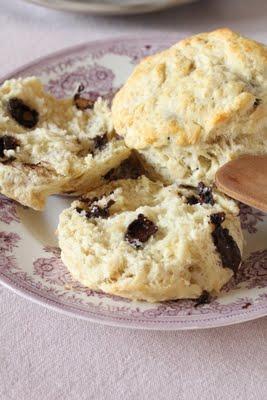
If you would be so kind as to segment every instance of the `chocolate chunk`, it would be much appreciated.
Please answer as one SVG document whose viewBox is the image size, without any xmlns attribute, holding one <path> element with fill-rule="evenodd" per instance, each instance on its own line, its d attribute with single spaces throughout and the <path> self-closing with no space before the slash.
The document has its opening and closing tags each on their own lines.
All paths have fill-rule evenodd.
<svg viewBox="0 0 267 400">
<path fill-rule="evenodd" d="M 109 200 L 106 206 L 104 207 L 100 207 L 100 206 L 96 204 L 90 205 L 90 206 L 89 210 L 83 209 L 79 207 L 76 208 L 76 211 L 80 214 L 84 211 L 86 218 L 90 219 L 93 218 L 101 218 L 105 219 L 109 217 L 110 216 L 109 209 L 115 202 L 113 200 Z"/>
<path fill-rule="evenodd" d="M 100 197 L 101 198 L 94 197 L 92 198 L 81 198 L 79 201 L 83 202 L 87 208 L 91 206 L 94 202 L 96 202 L 102 198 Z"/>
<path fill-rule="evenodd" d="M 245 303 L 242 307 L 242 309 L 246 309 L 250 307 L 252 304 L 249 302 Z"/>
<path fill-rule="evenodd" d="M 210 220 L 213 224 L 217 226 L 221 225 L 222 221 L 223 223 L 225 219 L 225 213 L 223 212 L 218 212 L 220 213 L 215 213 L 210 216 Z"/>
<path fill-rule="evenodd" d="M 90 99 L 87 99 L 82 97 L 78 94 L 75 94 L 74 98 L 74 102 L 77 108 L 78 109 L 83 111 L 87 109 L 92 109 L 94 106 L 94 101 Z"/>
<path fill-rule="evenodd" d="M 93 138 L 93 152 L 97 150 L 101 151 L 107 145 L 108 141 L 108 137 L 106 133 L 105 134 L 96 136 L 97 137 Z"/>
<path fill-rule="evenodd" d="M 212 236 L 214 244 L 217 250 L 220 255 L 223 267 L 232 269 L 235 275 L 236 275 L 239 266 L 241 262 L 241 254 L 238 246 L 233 238 L 229 233 L 228 229 L 224 228 L 220 225 L 216 225 L 214 231 L 212 232 Z"/>
<path fill-rule="evenodd" d="M 225 219 L 225 215 L 224 211 L 219 213 L 211 214 L 210 218 L 211 222 L 216 226 L 212 233 L 213 242 L 217 250 L 220 255 L 223 267 L 232 269 L 235 275 L 236 275 L 239 266 L 241 262 L 241 254 L 239 248 L 236 243 L 232 236 L 229 234 L 229 230 L 221 226 Z"/>
<path fill-rule="evenodd" d="M 193 195 L 189 197 L 185 200 L 187 200 L 187 204 L 192 205 L 198 204 L 199 202 L 198 198 L 195 196 Z"/>
<path fill-rule="evenodd" d="M 90 210 L 86 212 L 86 217 L 89 218 L 101 218 L 105 219 L 109 217 L 109 207 L 115 202 L 111 201 L 113 202 L 104 207 L 103 208 L 97 205 L 93 205 L 90 209 Z"/>
<path fill-rule="evenodd" d="M 158 227 L 151 221 L 142 214 L 139 214 L 137 219 L 131 222 L 127 229 L 125 236 L 125 240 L 129 242 L 134 248 L 138 249 L 143 248 L 145 242 L 147 242 L 151 236 L 155 234 L 158 230 Z"/>
<path fill-rule="evenodd" d="M 196 299 L 196 303 L 195 303 L 194 307 L 198 307 L 199 305 L 208 304 L 211 302 L 211 297 L 210 293 L 204 290 L 198 299 Z"/>
<path fill-rule="evenodd" d="M 86 212 L 86 217 L 89 218 L 108 218 L 109 214 L 109 211 L 107 207 L 101 208 L 101 207 L 97 205 L 93 205 L 90 210 Z"/>
<path fill-rule="evenodd" d="M 39 115 L 37 111 L 33 109 L 32 109 L 21 100 L 22 99 L 16 98 L 12 98 L 8 101 L 7 108 L 8 112 L 15 121 L 22 126 L 26 128 L 34 128 L 37 124 L 39 119 Z"/>
<path fill-rule="evenodd" d="M 136 179 L 140 176 L 144 174 L 144 169 L 139 160 L 133 155 L 131 155 L 128 159 L 124 160 L 119 166 L 119 167 L 111 169 L 103 178 L 109 181 L 110 181 L 122 179 Z"/>
<path fill-rule="evenodd" d="M 14 137 L 6 135 L 5 135 L 1 137 L 0 138 L 0 156 L 1 158 L 5 156 L 4 154 L 4 150 L 15 150 L 18 145 L 19 145 L 19 141 Z"/>
<path fill-rule="evenodd" d="M 94 106 L 95 100 L 92 99 L 87 97 L 85 93 L 83 93 L 85 88 L 83 84 L 79 84 L 81 85 L 78 88 L 77 92 L 74 96 L 74 103 L 77 108 L 77 109 L 81 110 L 92 109 Z"/>
<path fill-rule="evenodd" d="M 253 104 L 253 108 L 255 109 L 261 104 L 262 100 L 260 98 L 256 98 Z"/>
<path fill-rule="evenodd" d="M 198 186 L 197 188 L 201 204 L 205 203 L 206 204 L 214 205 L 214 201 L 212 192 L 212 188 L 207 186 L 202 182 L 199 182 Z"/>
</svg>

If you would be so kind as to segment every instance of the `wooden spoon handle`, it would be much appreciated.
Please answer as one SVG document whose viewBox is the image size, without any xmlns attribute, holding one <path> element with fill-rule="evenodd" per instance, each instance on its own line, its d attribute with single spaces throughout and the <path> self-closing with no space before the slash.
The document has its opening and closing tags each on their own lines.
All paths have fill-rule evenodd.
<svg viewBox="0 0 267 400">
<path fill-rule="evenodd" d="M 267 213 L 267 155 L 260 156 L 246 155 L 235 160 L 228 162 L 219 169 L 216 174 L 215 181 L 218 189 L 231 197 L 244 203 L 259 209 Z"/>
</svg>

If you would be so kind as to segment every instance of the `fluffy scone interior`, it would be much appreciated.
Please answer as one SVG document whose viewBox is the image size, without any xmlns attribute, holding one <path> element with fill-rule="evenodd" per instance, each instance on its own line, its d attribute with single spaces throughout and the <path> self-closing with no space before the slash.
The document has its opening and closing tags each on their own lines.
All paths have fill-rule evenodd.
<svg viewBox="0 0 267 400">
<path fill-rule="evenodd" d="M 0 191 L 5 195 L 39 211 L 44 207 L 47 196 L 51 194 L 62 193 L 74 194 L 86 192 L 88 189 L 96 187 L 104 182 L 103 177 L 107 172 L 116 167 L 129 156 L 130 151 L 114 133 L 110 110 L 106 102 L 100 99 L 84 110 L 78 108 L 72 98 L 60 100 L 45 92 L 43 85 L 36 77 L 6 81 L 0 88 Z"/>
<path fill-rule="evenodd" d="M 114 181 L 98 189 L 91 192 L 80 200 L 73 202 L 70 208 L 61 213 L 57 230 L 62 259 L 74 278 L 90 288 L 132 299 L 145 300 L 151 302 L 185 298 L 197 298 L 205 291 L 215 294 L 219 292 L 223 285 L 230 279 L 240 263 L 243 244 L 243 240 L 238 215 L 238 209 L 235 202 L 217 193 L 207 197 L 201 195 L 201 190 L 206 190 L 204 186 L 197 194 L 194 188 L 180 188 L 176 185 L 165 187 L 160 183 L 156 183 L 143 176 L 136 180 L 128 179 Z M 220 240 L 225 240 L 229 250 L 222 248 Z"/>
<path fill-rule="evenodd" d="M 227 29 L 221 29 L 208 33 L 202 33 L 181 41 L 167 50 L 144 59 L 135 69 L 125 84 L 115 97 L 112 108 L 112 116 L 115 128 L 125 139 L 126 144 L 130 147 L 139 150 L 144 163 L 153 175 L 167 183 L 179 182 L 195 184 L 201 180 L 209 184 L 213 181 L 217 169 L 228 161 L 244 154 L 263 154 L 267 152 L 267 49 L 264 45 L 243 37 Z"/>
</svg>

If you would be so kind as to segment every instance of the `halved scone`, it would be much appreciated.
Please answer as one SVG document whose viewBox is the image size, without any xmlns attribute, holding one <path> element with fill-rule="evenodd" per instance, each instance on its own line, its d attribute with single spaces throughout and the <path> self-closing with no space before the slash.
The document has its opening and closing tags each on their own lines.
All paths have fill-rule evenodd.
<svg viewBox="0 0 267 400">
<path fill-rule="evenodd" d="M 0 89 L 0 192 L 22 204 L 38 210 L 43 208 L 48 195 L 61 193 L 72 194 L 83 193 L 103 183 L 103 176 L 118 165 L 129 156 L 130 150 L 125 146 L 123 141 L 114 132 L 109 108 L 106 102 L 99 98 L 95 103 L 83 98 L 81 88 L 74 98 L 59 100 L 45 92 L 43 85 L 36 77 L 6 81 Z"/>
<path fill-rule="evenodd" d="M 239 267 L 243 246 L 243 240 L 237 208 L 235 202 L 215 192 L 201 183 L 195 188 L 182 188 L 175 185 L 165 187 L 160 183 L 156 183 L 143 176 L 136 179 L 126 179 L 115 181 L 89 193 L 80 200 L 74 201 L 71 207 L 61 212 L 58 230 L 58 236 L 62 259 L 74 278 L 90 288 L 132 299 L 145 300 L 151 302 L 185 298 L 197 298 L 204 293 L 217 294 L 225 283 L 232 277 Z"/>
</svg>

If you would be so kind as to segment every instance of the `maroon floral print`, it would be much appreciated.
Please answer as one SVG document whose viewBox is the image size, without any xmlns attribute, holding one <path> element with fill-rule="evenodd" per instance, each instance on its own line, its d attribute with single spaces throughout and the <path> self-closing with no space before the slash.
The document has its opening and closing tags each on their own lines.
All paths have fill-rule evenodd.
<svg viewBox="0 0 267 400">
<path fill-rule="evenodd" d="M 21 237 L 17 234 L 12 232 L 6 232 L 2 231 L 1 233 L 0 231 L 0 269 L 1 273 L 17 269 L 17 265 L 15 257 L 12 254 L 13 250 L 17 247 L 18 247 L 18 243 Z"/>
<path fill-rule="evenodd" d="M 7 255 L 4 253 L 0 253 L 0 272 L 2 273 L 6 273 L 17 268 L 16 261 L 15 257 L 11 255 Z"/>
<path fill-rule="evenodd" d="M 136 64 L 142 60 L 143 58 L 153 54 L 162 50 L 166 48 L 166 43 L 162 44 L 158 43 L 153 45 L 147 42 L 147 44 L 137 45 L 133 42 L 124 42 L 126 43 L 120 42 L 122 43 L 116 43 L 112 45 L 107 49 L 99 49 L 93 52 L 91 56 L 95 59 L 98 59 L 102 57 L 107 53 L 110 53 L 118 55 L 127 56 L 131 59 L 131 63 Z"/>
<path fill-rule="evenodd" d="M 69 95 L 71 95 L 76 91 L 78 86 L 82 84 L 85 88 L 85 92 L 94 100 L 99 96 L 108 93 L 113 90 L 113 83 L 115 76 L 112 70 L 100 65 L 96 63 L 91 66 L 87 68 L 81 67 L 76 69 L 75 72 L 69 73 L 64 73 L 55 80 L 53 79 L 49 81 L 46 87 L 53 95 L 59 98 Z"/>
<path fill-rule="evenodd" d="M 267 286 L 267 249 L 261 250 L 251 253 L 247 260 L 241 265 L 239 276 L 238 283 L 245 282 L 247 288 L 259 287 L 263 287 Z"/>
<path fill-rule="evenodd" d="M 251 234 L 253 234 L 257 232 L 257 230 L 256 225 L 264 220 L 264 213 L 249 206 L 242 203 L 239 203 L 241 225 L 242 229 L 247 231 Z"/>
<path fill-rule="evenodd" d="M 39 276 L 47 282 L 54 284 L 61 285 L 65 285 L 65 284 L 73 282 L 72 278 L 70 274 L 64 265 L 59 257 L 43 258 L 39 258 L 33 263 L 34 269 L 34 274 Z"/>
<path fill-rule="evenodd" d="M 16 209 L 16 203 L 2 195 L 0 195 L 0 221 L 5 223 L 8 224 L 9 224 L 14 221 L 17 222 L 19 222 L 19 220 Z"/>
<path fill-rule="evenodd" d="M 19 235 L 15 233 L 10 232 L 0 232 L 0 252 L 12 252 L 15 247 L 19 247 L 17 243 L 20 239 Z"/>
</svg>

